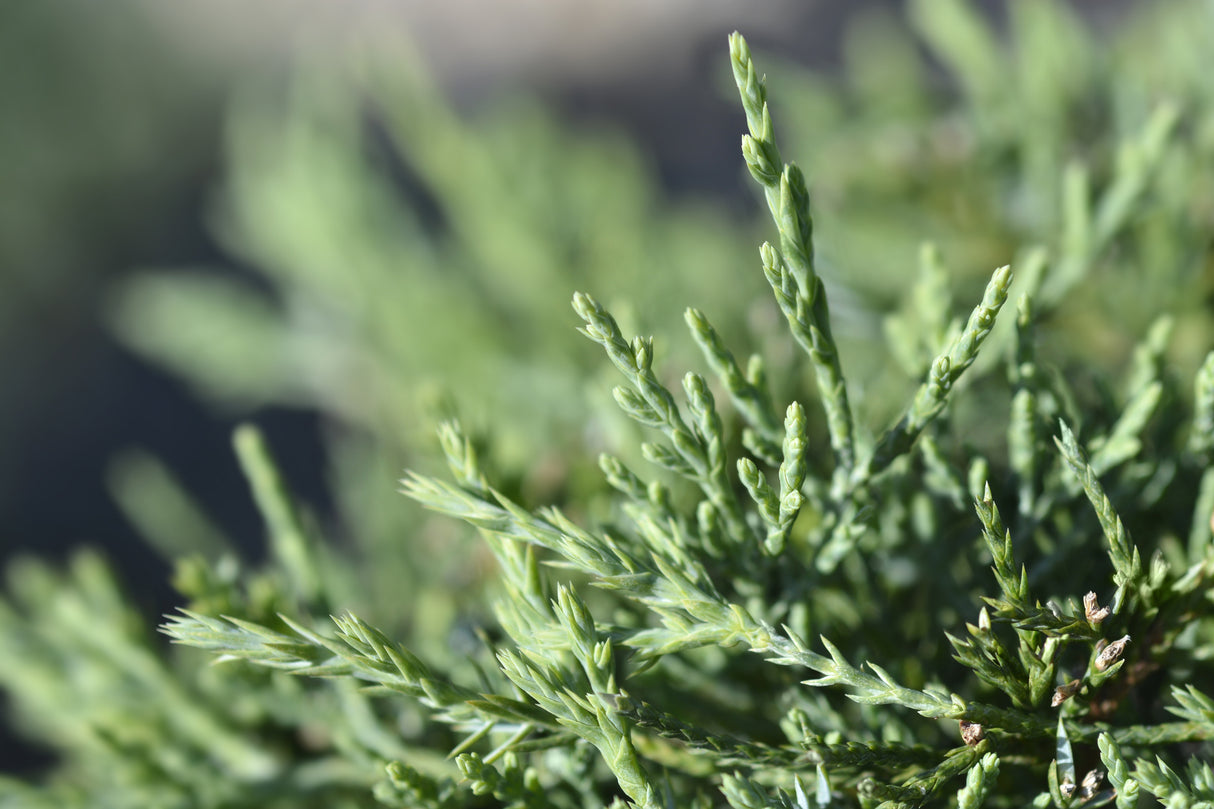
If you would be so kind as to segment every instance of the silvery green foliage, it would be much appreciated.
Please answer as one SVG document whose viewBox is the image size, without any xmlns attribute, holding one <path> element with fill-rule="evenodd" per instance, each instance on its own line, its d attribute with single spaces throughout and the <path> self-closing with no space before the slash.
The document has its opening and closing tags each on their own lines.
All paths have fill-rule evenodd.
<svg viewBox="0 0 1214 809">
<path fill-rule="evenodd" d="M 541 797 L 519 783 L 509 794 L 522 805 L 562 802 L 561 764 L 550 768 L 540 759 L 593 749 L 603 789 L 641 807 L 724 800 L 734 807 L 810 805 L 801 777 L 813 769 L 818 803 L 869 806 L 1078 804 L 1107 801 L 1135 788 L 1168 803 L 1206 799 L 1208 770 L 1192 766 L 1183 774 L 1163 758 L 1214 733 L 1206 695 L 1192 685 L 1175 697 L 1160 690 L 1176 671 L 1196 678 L 1211 650 L 1203 587 L 1211 562 L 1208 539 L 1167 560 L 1168 534 L 1151 535 L 1147 560 L 1114 502 L 1145 513 L 1187 488 L 1192 510 L 1197 488 L 1176 481 L 1201 469 L 1196 456 L 1148 453 L 1148 431 L 1164 406 L 1161 331 L 1143 343 L 1140 380 L 1117 414 L 1082 414 L 1083 441 L 1053 403 L 1077 398 L 1063 378 L 1035 366 L 1033 304 L 1053 266 L 1046 255 L 1021 287 L 1018 326 L 1008 346 L 1018 379 L 1031 378 L 1016 429 L 1058 439 L 1022 445 L 1017 468 L 946 448 L 949 400 L 981 351 L 1014 287 L 1012 268 L 997 269 L 971 315 L 943 336 L 920 386 L 892 427 L 871 434 L 857 423 L 846 388 L 841 354 L 831 335 L 826 289 L 815 271 L 808 195 L 801 172 L 781 162 L 764 86 L 744 40 L 734 35 L 730 51 L 750 130 L 742 143 L 747 165 L 765 192 L 780 238 L 760 249 L 762 268 L 795 342 L 815 370 L 828 441 L 814 459 L 803 403 L 788 403 L 783 430 L 775 429 L 777 407 L 755 360 L 744 373 L 703 313 L 691 310 L 686 319 L 749 437 L 736 464 L 728 461 L 741 436 L 730 432 L 707 379 L 689 372 L 680 397 L 664 384 L 652 339 L 626 337 L 607 309 L 586 293 L 573 297 L 584 335 L 601 345 L 624 379 L 614 398 L 627 415 L 653 432 L 643 454 L 678 490 L 605 457 L 602 468 L 620 496 L 618 519 L 585 525 L 555 508 L 529 509 L 492 485 L 457 423 L 441 432 L 455 481 L 410 474 L 403 483 L 407 496 L 478 528 L 502 569 L 495 665 L 471 689 L 430 670 L 407 650 L 353 616 L 338 619 L 336 636 L 289 620 L 283 629 L 187 612 L 164 627 L 178 641 L 303 675 L 356 677 L 376 689 L 413 696 L 456 732 L 468 789 L 490 791 L 513 777 L 491 765 L 531 756 L 538 781 L 555 785 Z M 1014 522 L 1005 520 L 996 501 L 1028 495 Z M 977 615 L 962 636 L 932 622 Z M 1110 773 L 1084 769 L 1099 745 Z M 978 514 L 968 517 L 955 504 L 972 497 Z M 1127 749 L 1136 751 L 1131 775 L 1121 763 Z"/>
<path fill-rule="evenodd" d="M 11 688 L 35 697 L 31 725 L 78 755 L 47 791 L 4 782 L 0 794 L 22 805 L 83 805 L 87 794 L 115 795 L 114 805 L 508 807 L 956 807 L 1203 806 L 1213 800 L 1208 741 L 1214 733 L 1210 609 L 1214 352 L 1184 366 L 1169 353 L 1180 319 L 1161 318 L 1140 336 L 1120 383 L 1100 383 L 1055 362 L 1050 340 L 1083 289 L 1116 287 L 1099 272 L 1109 253 L 1147 251 L 1142 223 L 1155 196 L 1171 222 L 1178 189 L 1166 168 L 1175 152 L 1211 164 L 1200 142 L 1180 139 L 1203 124 L 1182 106 L 1162 106 L 1127 124 L 1108 148 L 1127 156 L 1107 173 L 1062 172 L 1069 213 L 984 269 L 983 289 L 952 292 L 941 250 L 922 248 L 917 279 L 904 272 L 889 286 L 912 303 L 890 319 L 891 353 L 915 379 L 902 397 L 873 405 L 836 327 L 805 174 L 784 160 L 765 83 L 743 38 L 730 38 L 731 65 L 747 119 L 742 156 L 774 220 L 771 242 L 760 246 L 752 268 L 769 286 L 768 313 L 787 327 L 783 359 L 738 358 L 709 306 L 685 313 L 704 365 L 680 375 L 654 339 L 628 334 L 606 304 L 586 292 L 573 296 L 583 334 L 603 350 L 618 376 L 613 400 L 644 437 L 638 452 L 622 446 L 598 463 L 613 499 L 537 508 L 495 478 L 473 437 L 451 420 L 438 433 L 449 476 L 406 475 L 407 496 L 478 531 L 485 556 L 460 555 L 461 569 L 494 568 L 494 617 L 450 621 L 449 602 L 406 591 L 431 568 L 428 555 L 406 559 L 420 573 L 397 587 L 401 616 L 359 617 L 360 582 L 286 488 L 263 440 L 246 427 L 235 447 L 268 529 L 272 562 L 261 575 L 241 574 L 214 532 L 190 528 L 208 559 L 181 563 L 176 580 L 190 604 L 162 627 L 183 655 L 164 662 L 95 560 L 85 560 L 61 580 L 41 568 L 23 569 L 17 602 L 0 612 Z M 964 2 L 915 3 L 916 22 L 959 74 L 981 132 L 1039 136 L 1001 110 L 1002 49 Z M 1016 13 L 1026 54 L 1033 37 L 1079 36 L 1041 23 L 1064 13 L 1052 3 L 1027 1 Z M 166 485 L 148 524 L 198 526 L 189 504 Z M 197 648 L 223 664 L 198 668 Z M 109 632 L 90 631 L 90 616 L 101 616 Z M 29 632 L 27 615 L 38 617 L 48 631 Z M 1042 66 L 1023 66 L 1026 88 Z"/>
</svg>

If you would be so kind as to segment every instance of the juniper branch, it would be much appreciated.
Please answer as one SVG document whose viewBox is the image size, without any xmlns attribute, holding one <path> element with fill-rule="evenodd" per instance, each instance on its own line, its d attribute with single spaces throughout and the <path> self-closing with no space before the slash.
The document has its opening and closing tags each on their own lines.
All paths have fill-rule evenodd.
<svg viewBox="0 0 1214 809">
<path fill-rule="evenodd" d="M 659 428 L 670 441 L 670 448 L 649 444 L 644 445 L 647 458 L 689 478 L 696 483 L 726 522 L 730 535 L 737 542 L 751 535 L 737 497 L 727 477 L 724 449 L 723 429 L 710 392 L 701 377 L 688 373 L 684 381 L 690 411 L 696 420 L 694 430 L 684 421 L 670 392 L 660 383 L 652 369 L 653 351 L 652 341 L 638 337 L 630 344 L 625 341 L 613 317 L 590 296 L 580 293 L 574 295 L 573 306 L 586 325 L 579 329 L 583 334 L 603 346 L 612 362 L 628 379 L 633 388 L 617 387 L 614 391 L 617 401 L 629 416 L 643 424 Z"/>
<path fill-rule="evenodd" d="M 1137 759 L 1133 775 L 1141 790 L 1152 794 L 1167 806 L 1182 806 L 1207 807 L 1214 801 L 1214 774 L 1208 764 L 1197 759 L 1189 759 L 1188 776 L 1187 780 L 1158 756 L 1154 763 L 1143 759 Z"/>
<path fill-rule="evenodd" d="M 1037 363 L 1035 340 L 1035 294 L 1039 286 L 1045 259 L 1043 251 L 1033 251 L 1024 263 L 1022 282 L 1029 290 L 1018 297 L 1015 336 L 1014 360 L 1009 363 L 1009 378 L 1014 388 L 1007 430 L 1008 460 L 1018 482 L 1018 514 L 1027 519 L 1034 515 L 1040 494 L 1041 474 L 1048 462 L 1044 452 L 1042 438 L 1045 432 L 1044 416 L 1050 405 L 1048 391 L 1043 390 L 1042 372 Z"/>
<path fill-rule="evenodd" d="M 468 781 L 474 795 L 490 794 L 505 805 L 534 807 L 538 809 L 552 809 L 556 806 L 548 799 L 545 791 L 534 778 L 530 778 L 521 766 L 511 756 L 500 771 L 490 762 L 475 753 L 460 754 L 455 760 L 462 774 Z"/>
<path fill-rule="evenodd" d="M 636 723 L 637 727 L 657 733 L 664 738 L 680 742 L 691 749 L 713 757 L 719 765 L 752 767 L 801 768 L 808 764 L 823 764 L 831 767 L 878 768 L 890 772 L 916 765 L 935 764 L 940 760 L 940 752 L 925 746 L 913 746 L 884 742 L 843 742 L 835 743 L 807 742 L 802 747 L 774 746 L 750 741 L 727 734 L 711 732 L 691 725 L 648 703 L 621 692 L 609 696 L 615 708 Z"/>
<path fill-rule="evenodd" d="M 1026 709 L 1033 706 L 1028 683 L 1028 675 L 1020 661 L 1008 650 L 996 635 L 990 631 L 989 623 L 981 620 L 978 626 L 967 624 L 968 639 L 959 638 L 950 633 L 945 634 L 956 653 L 954 659 L 971 669 L 978 678 L 1005 692 L 1017 708 Z"/>
<path fill-rule="evenodd" d="M 762 251 L 764 271 L 798 343 L 807 351 L 814 368 L 826 415 L 836 464 L 836 479 L 841 483 L 850 474 L 855 462 L 853 417 L 838 352 L 831 331 L 830 316 L 825 287 L 815 268 L 809 197 L 802 172 L 794 165 L 784 163 L 774 137 L 764 80 L 759 77 L 744 37 L 735 32 L 729 39 L 733 71 L 747 120 L 749 133 L 742 138 L 742 151 L 752 177 L 761 185 L 780 236 L 779 253 L 765 244 Z"/>
<path fill-rule="evenodd" d="M 958 809 L 979 809 L 986 798 L 992 791 L 999 773 L 999 761 L 996 753 L 986 753 L 982 758 L 971 766 L 967 773 L 966 784 L 957 794 L 957 801 Z"/>
<path fill-rule="evenodd" d="M 882 783 L 871 777 L 861 782 L 859 791 L 862 798 L 881 800 L 887 809 L 905 808 L 921 806 L 942 790 L 949 782 L 974 766 L 985 752 L 987 745 L 981 741 L 977 747 L 963 746 L 950 752 L 933 768 L 917 773 L 901 784 Z"/>
<path fill-rule="evenodd" d="M 1109 546 L 1109 555 L 1115 571 L 1114 581 L 1118 588 L 1131 595 L 1146 584 L 1139 551 L 1133 544 L 1125 527 L 1106 494 L 1093 468 L 1088 462 L 1074 435 L 1065 422 L 1060 422 L 1061 437 L 1056 437 L 1055 442 L 1068 465 L 1078 478 L 1084 491 L 1095 511 Z"/>
<path fill-rule="evenodd" d="M 571 729 L 598 749 L 624 791 L 639 806 L 654 809 L 658 806 L 655 790 L 643 768 L 630 736 L 631 726 L 619 712 L 612 710 L 611 700 L 599 695 L 616 691 L 611 643 L 600 639 L 592 617 L 578 598 L 567 588 L 561 587 L 555 606 L 574 656 L 582 669 L 578 676 L 542 659 L 537 655 L 516 654 L 508 650 L 498 653 L 503 670 L 511 680 L 549 712 L 562 725 Z"/>
<path fill-rule="evenodd" d="M 319 677 L 353 676 L 383 690 L 407 695 L 438 711 L 438 716 L 449 722 L 485 721 L 485 715 L 492 715 L 492 721 L 504 720 L 553 727 L 552 717 L 526 703 L 494 695 L 489 697 L 446 681 L 434 675 L 418 658 L 354 616 L 333 619 L 338 628 L 337 637 L 330 638 L 311 631 L 287 618 L 281 618 L 294 634 L 286 634 L 252 622 L 234 618 L 218 618 L 182 611 L 181 615 L 172 616 L 160 629 L 175 642 L 220 653 L 220 660 L 243 659 L 255 664 L 286 671 L 292 674 Z"/>
<path fill-rule="evenodd" d="M 1109 781 L 1116 791 L 1116 809 L 1136 809 L 1139 787 L 1137 781 L 1131 778 L 1128 766 L 1122 755 L 1119 744 L 1110 734 L 1102 733 L 1097 739 L 1102 762 L 1105 766 Z"/>
<path fill-rule="evenodd" d="M 812 743 L 805 745 L 809 761 L 833 768 L 858 768 L 867 769 L 878 768 L 888 771 L 894 771 L 916 766 L 930 766 L 939 762 L 942 753 L 938 750 L 924 745 L 909 745 L 887 742 L 841 742 L 837 743 Z"/>
<path fill-rule="evenodd" d="M 871 454 L 852 476 L 851 485 L 855 487 L 866 485 L 870 479 L 886 468 L 894 459 L 907 451 L 928 423 L 939 415 L 947 402 L 948 395 L 956 381 L 974 361 L 982 344 L 990 333 L 996 318 L 1006 299 L 1012 278 L 1010 265 L 995 270 L 986 288 L 982 301 L 972 312 L 964 329 L 933 362 L 926 381 L 920 387 L 909 409 L 899 422 L 881 437 Z"/>
<path fill-rule="evenodd" d="M 793 802 L 783 790 L 770 790 L 757 782 L 737 773 L 722 776 L 721 790 L 732 809 L 807 809 L 800 804 Z"/>
<path fill-rule="evenodd" d="M 990 489 L 989 483 L 985 483 L 983 498 L 974 505 L 983 526 L 983 538 L 992 557 L 994 573 L 1004 601 L 1009 605 L 1024 611 L 1032 609 L 1034 605 L 1028 591 L 1027 571 L 1022 565 L 1018 576 L 1014 566 L 1011 534 L 1004 524 Z"/>
<path fill-rule="evenodd" d="M 467 795 L 459 795 L 459 790 L 447 779 L 441 781 L 417 770 L 402 762 L 394 761 L 386 765 L 385 770 L 386 779 L 378 784 L 373 793 L 381 803 L 403 807 L 426 809 L 455 809 Z"/>
<path fill-rule="evenodd" d="M 777 747 L 750 741 L 728 734 L 711 732 L 682 721 L 672 714 L 660 710 L 647 702 L 635 698 L 623 691 L 612 694 L 600 694 L 612 708 L 627 718 L 639 728 L 655 733 L 663 738 L 678 742 L 697 752 L 713 756 L 716 764 L 734 766 L 790 768 L 813 758 L 805 750 L 785 746 Z"/>
<path fill-rule="evenodd" d="M 1203 741 L 1214 738 L 1208 726 L 1195 722 L 1166 722 L 1155 724 L 1140 724 L 1117 727 L 1108 723 L 1075 723 L 1068 721 L 1066 725 L 1068 734 L 1073 741 L 1090 742 L 1104 733 L 1120 743 L 1131 747 L 1158 747 L 1180 743 Z"/>
<path fill-rule="evenodd" d="M 806 422 L 803 410 L 799 404 L 794 402 L 787 408 L 783 445 L 783 459 L 779 468 L 779 492 L 772 489 L 753 462 L 742 458 L 738 463 L 739 476 L 759 508 L 759 514 L 769 530 L 763 546 L 770 555 L 777 555 L 782 552 L 792 527 L 805 501 L 801 489 L 807 477 L 806 457 L 808 440 Z"/>
</svg>

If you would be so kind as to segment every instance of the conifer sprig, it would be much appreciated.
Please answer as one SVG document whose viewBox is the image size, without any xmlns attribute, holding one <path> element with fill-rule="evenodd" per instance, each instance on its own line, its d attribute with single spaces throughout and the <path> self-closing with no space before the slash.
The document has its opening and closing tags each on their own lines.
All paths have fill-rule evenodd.
<svg viewBox="0 0 1214 809">
<path fill-rule="evenodd" d="M 987 285 L 981 303 L 974 308 L 964 328 L 933 361 L 926 380 L 919 388 L 910 407 L 897 424 L 882 435 L 870 456 L 853 477 L 852 485 L 862 485 L 885 469 L 894 459 L 907 451 L 928 423 L 938 416 L 944 408 L 950 391 L 957 380 L 978 356 L 978 352 L 994 325 L 996 317 L 1006 300 L 1012 279 L 1011 266 L 1005 266 L 996 270 Z"/>
<path fill-rule="evenodd" d="M 775 141 L 764 79 L 758 75 L 745 39 L 736 32 L 729 36 L 731 63 L 750 132 L 742 137 L 742 151 L 752 177 L 760 184 L 779 233 L 779 252 L 766 243 L 761 250 L 763 270 L 798 343 L 807 351 L 814 368 L 827 419 L 836 466 L 835 477 L 840 486 L 851 472 L 855 462 L 853 416 L 837 347 L 833 339 L 825 287 L 815 267 L 809 197 L 803 173 L 794 164 L 785 164 Z"/>
<path fill-rule="evenodd" d="M 623 715 L 613 709 L 612 701 L 603 695 L 616 691 L 612 646 L 609 641 L 600 640 L 592 617 L 577 597 L 565 587 L 558 591 L 557 612 L 583 679 L 534 655 L 506 650 L 499 652 L 499 660 L 506 675 L 559 722 L 596 747 L 626 793 L 637 806 L 654 809 L 658 806 L 657 792 L 643 766 L 630 737 L 630 725 Z"/>
<path fill-rule="evenodd" d="M 1008 460 L 1018 482 L 1018 513 L 1026 518 L 1034 513 L 1039 490 L 1041 469 L 1046 461 L 1041 448 L 1043 435 L 1040 369 L 1037 365 L 1036 354 L 1033 297 L 1025 292 L 1017 300 L 1014 358 L 1009 367 L 1009 377 L 1014 387 L 1007 431 Z"/>
<path fill-rule="evenodd" d="M 1104 491 L 1096 472 L 1087 459 L 1072 431 L 1065 422 L 1060 422 L 1060 435 L 1055 441 L 1065 461 L 1077 477 L 1096 514 L 1109 547 L 1109 556 L 1114 568 L 1114 582 L 1121 591 L 1129 596 L 1136 596 L 1140 587 L 1146 584 L 1140 553 L 1129 537 L 1128 532 Z"/>
<path fill-rule="evenodd" d="M 982 741 L 973 746 L 966 745 L 951 751 L 935 767 L 915 774 L 901 784 L 884 783 L 870 777 L 860 783 L 859 793 L 860 797 L 881 800 L 887 809 L 923 806 L 963 773 L 978 765 L 988 746 L 987 742 Z"/>
<path fill-rule="evenodd" d="M 252 622 L 234 618 L 214 618 L 184 611 L 160 627 L 174 642 L 218 652 L 221 660 L 241 660 L 303 676 L 324 677 L 353 676 L 385 692 L 396 692 L 410 696 L 437 710 L 436 716 L 450 722 L 474 721 L 484 726 L 486 715 L 497 721 L 556 727 L 551 716 L 522 701 L 496 696 L 484 698 L 480 693 L 449 682 L 431 672 L 420 659 L 356 617 L 333 618 L 339 632 L 334 639 L 311 631 L 286 618 L 282 619 L 293 634 L 286 634 Z"/>
<path fill-rule="evenodd" d="M 1214 772 L 1208 763 L 1196 758 L 1190 758 L 1183 775 L 1161 758 L 1157 756 L 1154 762 L 1138 759 L 1133 773 L 1134 779 L 1142 790 L 1152 794 L 1168 807 L 1179 806 L 1205 807 L 1214 802 Z"/>
<path fill-rule="evenodd" d="M 815 760 L 814 754 L 792 746 L 771 746 L 694 726 L 646 702 L 622 692 L 602 695 L 614 709 L 634 723 L 637 727 L 678 743 L 695 752 L 710 754 L 717 763 L 730 766 L 791 768 L 808 760 Z"/>
<path fill-rule="evenodd" d="M 805 501 L 801 490 L 806 481 L 807 473 L 806 457 L 808 441 L 806 420 L 802 407 L 794 401 L 787 409 L 783 447 L 783 459 L 779 467 L 779 491 L 773 490 L 755 464 L 747 458 L 738 461 L 739 476 L 759 508 L 759 514 L 769 530 L 763 544 L 770 555 L 779 555 L 783 550 L 793 525 Z"/>
<path fill-rule="evenodd" d="M 757 782 L 740 774 L 725 774 L 722 779 L 721 790 L 732 809 L 809 809 L 808 803 L 801 793 L 796 797 L 789 796 L 783 789 L 772 790 Z M 802 792 L 798 783 L 798 794 Z"/>
<path fill-rule="evenodd" d="M 1000 769 L 998 755 L 989 752 L 971 766 L 967 773 L 965 786 L 959 790 L 956 797 L 958 809 L 979 809 L 987 797 L 994 789 Z"/>
<path fill-rule="evenodd" d="M 672 395 L 661 383 L 652 369 L 653 340 L 637 337 L 629 344 L 623 337 L 613 317 L 590 296 L 578 292 L 573 299 L 573 307 L 586 323 L 579 331 L 605 348 L 610 359 L 628 379 L 632 387 L 616 387 L 613 392 L 619 405 L 628 415 L 642 424 L 660 429 L 669 439 L 670 447 L 646 442 L 642 448 L 648 459 L 695 482 L 724 521 L 729 535 L 739 541 L 751 533 L 727 473 L 722 424 L 710 392 L 702 377 L 689 373 L 683 379 L 689 410 L 694 419 L 692 427 L 685 422 Z"/>
<path fill-rule="evenodd" d="M 1139 785 L 1130 775 L 1129 769 L 1117 742 L 1110 734 L 1102 733 L 1097 739 L 1102 761 L 1106 769 L 1108 781 L 1115 791 L 1117 809 L 1133 809 L 1137 806 Z"/>
<path fill-rule="evenodd" d="M 515 755 L 509 754 L 503 760 L 500 768 L 475 752 L 458 755 L 456 762 L 475 795 L 489 795 L 506 805 L 533 807 L 537 809 L 554 809 L 555 805 L 548 798 L 546 792 L 534 778 L 530 777 Z"/>
<path fill-rule="evenodd" d="M 1020 610 L 1031 610 L 1034 605 L 1029 595 L 1027 571 L 1022 565 L 1018 574 L 1015 568 L 1011 532 L 1006 528 L 994 499 L 988 483 L 985 483 L 983 498 L 974 505 L 983 527 L 983 537 L 994 563 L 993 570 L 1002 595 L 1002 602 Z"/>
<path fill-rule="evenodd" d="M 965 326 L 931 364 L 927 379 L 920 387 L 903 417 L 883 434 L 875 446 L 855 468 L 845 487 L 835 486 L 832 491 L 836 498 L 829 535 L 818 554 L 815 565 L 824 573 L 830 573 L 844 556 L 852 552 L 871 515 L 871 509 L 861 505 L 866 497 L 865 490 L 897 458 L 907 453 L 928 424 L 942 412 L 947 402 L 949 393 L 959 377 L 976 360 L 980 348 L 992 329 L 997 315 L 1006 300 L 1012 277 L 1010 265 L 996 270 L 986 288 L 982 302 L 974 308 Z"/>
</svg>

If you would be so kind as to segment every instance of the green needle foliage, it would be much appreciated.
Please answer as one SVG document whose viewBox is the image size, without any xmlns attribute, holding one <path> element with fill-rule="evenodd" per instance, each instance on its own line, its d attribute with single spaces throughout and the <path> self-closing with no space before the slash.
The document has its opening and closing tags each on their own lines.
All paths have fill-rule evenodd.
<svg viewBox="0 0 1214 809">
<path fill-rule="evenodd" d="M 1058 164 L 1084 81 L 1054 89 L 1028 60 L 1082 40 L 1060 5 L 1028 0 L 1013 15 L 1014 59 L 966 3 L 912 3 L 916 23 L 961 81 L 975 144 L 991 144 L 1014 165 L 1053 167 L 1054 216 L 1029 215 L 991 240 L 1021 239 L 984 268 L 985 286 L 956 306 L 940 249 L 920 247 L 918 274 L 889 274 L 906 305 L 890 312 L 883 334 L 911 384 L 870 384 L 846 334 L 862 322 L 815 240 L 830 238 L 831 216 L 816 230 L 807 175 L 784 159 L 764 77 L 741 35 L 730 37 L 730 63 L 747 121 L 741 152 L 775 225 L 751 264 L 770 289 L 766 312 L 788 332 L 741 362 L 708 305 L 684 315 L 707 372 L 678 374 L 654 338 L 629 335 L 609 305 L 582 291 L 572 297 L 582 331 L 618 372 L 614 401 L 642 439 L 599 458 L 602 483 L 540 508 L 486 461 L 482 443 L 455 419 L 438 429 L 449 475 L 408 472 L 400 485 L 407 498 L 478 533 L 487 561 L 460 549 L 456 566 L 493 598 L 491 618 L 470 607 L 456 617 L 422 585 L 432 559 L 412 544 L 395 592 L 402 612 L 360 617 L 361 581 L 288 488 L 258 432 L 238 430 L 235 449 L 269 531 L 270 564 L 246 574 L 161 471 L 141 460 L 128 473 L 162 495 L 152 504 L 126 495 L 153 534 L 187 524 L 202 555 L 179 563 L 176 583 L 188 603 L 161 626 L 176 652 L 161 656 L 96 559 L 86 556 L 61 578 L 36 565 L 14 571 L 14 599 L 0 604 L 0 635 L 27 726 L 72 754 L 45 789 L 0 782 L 0 796 L 18 805 L 82 805 L 94 794 L 116 805 L 198 806 L 603 807 L 1046 807 L 1214 806 L 1211 577 L 1214 573 L 1214 352 L 1172 349 L 1175 332 L 1207 334 L 1190 300 L 1144 327 L 1114 382 L 1107 359 L 1069 364 L 1097 341 L 1056 351 L 1071 306 L 1093 304 L 1091 289 L 1137 296 L 1119 262 L 1153 255 L 1173 280 L 1210 267 L 1209 234 L 1191 226 L 1194 209 L 1213 210 L 1206 171 L 1214 167 L 1208 89 L 1187 83 L 1185 98 L 1152 108 L 1132 85 L 1124 125 L 1100 146 L 1121 155 L 1104 173 Z M 888 68 L 852 67 L 864 113 L 895 103 L 874 88 L 907 86 L 895 48 Z M 990 191 L 1010 170 L 991 163 L 976 186 Z M 1027 106 L 1041 132 L 1008 112 L 1006 94 Z M 1005 55 L 1016 68 L 1015 92 L 1004 93 Z M 415 535 L 451 539 L 419 517 Z M 1188 167 L 1192 188 L 1170 174 L 1173 159 Z M 901 193 L 887 203 L 904 211 L 917 197 Z M 92 672 L 79 686 L 62 671 Z M 488 586 L 468 569 L 492 569 Z"/>
</svg>

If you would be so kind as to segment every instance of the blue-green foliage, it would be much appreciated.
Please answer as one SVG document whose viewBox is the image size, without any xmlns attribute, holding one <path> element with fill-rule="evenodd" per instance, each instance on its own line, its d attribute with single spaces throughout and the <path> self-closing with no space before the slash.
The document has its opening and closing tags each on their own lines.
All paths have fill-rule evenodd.
<svg viewBox="0 0 1214 809">
<path fill-rule="evenodd" d="M 235 448 L 268 528 L 271 564 L 249 573 L 155 462 L 133 458 L 115 477 L 129 512 L 174 557 L 185 608 L 161 628 L 179 644 L 214 652 L 223 665 L 206 667 L 195 648 L 163 655 L 93 556 L 60 575 L 32 562 L 13 570 L 13 596 L 0 604 L 1 675 L 27 728 L 65 754 L 45 788 L 2 782 L 0 796 L 18 805 L 530 807 L 961 807 L 1209 805 L 1214 635 L 1207 591 L 1213 570 L 1214 329 L 1206 300 L 1214 190 L 1214 90 L 1199 77 L 1214 34 L 1208 3 L 1159 4 L 1126 29 L 1094 35 L 1059 2 L 1021 0 L 1001 35 L 962 0 L 911 3 L 912 27 L 957 84 L 959 101 L 947 102 L 907 33 L 877 17 L 853 31 L 843 81 L 776 74 L 770 91 L 743 38 L 730 38 L 730 63 L 746 117 L 742 156 L 775 223 L 761 249 L 742 228 L 673 240 L 688 219 L 629 209 L 643 183 L 612 191 L 624 244 L 600 244 L 569 213 L 612 164 L 546 125 L 511 124 L 479 140 L 417 84 L 393 85 L 370 67 L 359 79 L 404 94 L 375 96 L 399 152 L 439 204 L 437 231 L 368 169 L 344 95 L 310 81 L 276 154 L 276 119 L 251 111 L 238 118 L 236 167 L 223 220 L 231 241 L 262 267 L 275 295 L 207 276 L 144 277 L 122 295 L 123 333 L 221 399 L 316 406 L 358 437 L 334 442 L 337 498 L 363 558 L 353 565 L 291 496 L 257 432 L 238 430 Z M 402 487 L 440 522 L 366 496 L 393 457 L 417 458 L 415 379 L 439 368 L 465 396 L 518 387 L 519 421 L 500 403 L 485 412 L 527 448 L 549 416 L 591 426 L 557 439 L 577 452 L 557 472 L 586 474 L 585 444 L 603 443 L 602 482 L 580 481 L 556 506 L 533 508 L 540 486 L 451 419 L 438 430 L 449 476 L 408 473 Z M 575 360 L 546 296 L 552 285 L 572 287 L 582 333 L 606 352 L 627 430 L 599 409 L 611 398 Z M 716 291 L 703 274 L 657 273 L 717 242 L 751 268 L 752 282 Z M 699 359 L 632 332 L 665 312 L 678 293 Z M 422 314 L 450 307 L 439 349 L 409 331 Z M 737 349 L 746 320 L 757 324 L 752 357 Z M 481 543 L 460 543 L 449 516 L 477 530 Z M 763 303 L 728 300 L 766 285 Z M 781 82 L 805 94 L 782 102 Z"/>
</svg>

